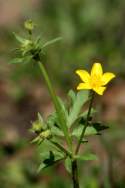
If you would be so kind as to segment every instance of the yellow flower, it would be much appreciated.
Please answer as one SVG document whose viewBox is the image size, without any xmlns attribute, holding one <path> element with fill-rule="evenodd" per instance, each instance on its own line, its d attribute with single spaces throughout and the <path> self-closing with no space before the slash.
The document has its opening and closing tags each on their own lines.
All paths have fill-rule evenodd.
<svg viewBox="0 0 125 188">
<path fill-rule="evenodd" d="M 83 82 L 79 84 L 77 88 L 79 90 L 87 89 L 91 89 L 95 91 L 97 94 L 102 95 L 103 95 L 104 92 L 106 88 L 105 85 L 111 80 L 115 77 L 115 74 L 109 72 L 103 73 L 102 67 L 100 63 L 94 63 L 92 67 L 90 75 L 86 70 L 76 70 L 76 74 L 78 74 L 82 81 Z"/>
</svg>

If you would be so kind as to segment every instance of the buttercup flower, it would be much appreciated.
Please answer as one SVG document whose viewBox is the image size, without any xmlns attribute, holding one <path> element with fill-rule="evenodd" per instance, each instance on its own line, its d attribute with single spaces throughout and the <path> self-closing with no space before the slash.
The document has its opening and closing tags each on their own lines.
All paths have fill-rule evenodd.
<svg viewBox="0 0 125 188">
<path fill-rule="evenodd" d="M 76 74 L 78 74 L 82 81 L 82 83 L 80 83 L 77 87 L 78 90 L 89 89 L 90 89 L 94 90 L 97 94 L 102 95 L 103 95 L 104 92 L 106 88 L 105 85 L 111 80 L 115 77 L 115 74 L 114 74 L 110 72 L 103 73 L 103 71 L 102 67 L 100 63 L 94 63 L 92 67 L 90 75 L 86 70 L 76 70 Z"/>
</svg>

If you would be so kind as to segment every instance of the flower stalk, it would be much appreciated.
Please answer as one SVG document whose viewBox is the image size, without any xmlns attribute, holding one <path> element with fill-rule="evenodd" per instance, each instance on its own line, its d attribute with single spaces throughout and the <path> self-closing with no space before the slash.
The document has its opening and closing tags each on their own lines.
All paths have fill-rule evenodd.
<svg viewBox="0 0 125 188">
<path fill-rule="evenodd" d="M 87 115 L 86 121 L 81 134 L 80 138 L 75 151 L 75 154 L 78 154 L 81 144 L 82 141 L 84 137 L 86 129 L 88 126 L 89 121 L 91 113 L 91 111 L 93 103 L 95 93 L 96 92 L 92 91 L 90 93 L 90 100 L 89 107 Z"/>
<path fill-rule="evenodd" d="M 81 144 L 82 141 L 84 137 L 86 129 L 88 126 L 89 121 L 91 113 L 92 106 L 94 98 L 94 94 L 95 94 L 93 90 L 91 93 L 90 91 L 90 100 L 89 107 L 87 115 L 86 122 L 83 128 L 80 138 L 76 147 L 75 154 L 76 155 L 78 154 Z M 71 164 L 72 166 L 72 174 L 73 188 L 80 188 L 79 183 L 78 174 L 77 159 L 73 159 Z"/>
<path fill-rule="evenodd" d="M 67 145 L 68 145 L 71 152 L 72 152 L 72 142 L 71 138 L 69 134 L 68 128 L 67 128 L 65 119 L 62 117 L 64 117 L 62 113 L 63 113 L 61 109 L 60 103 L 59 102 L 56 96 L 55 92 L 53 88 L 50 80 L 45 68 L 44 69 L 44 65 L 39 61 L 38 60 L 38 64 L 41 71 L 45 80 L 50 94 L 52 98 L 52 100 L 54 104 L 56 111 L 58 115 L 58 119 L 59 121 L 60 127 L 63 131 L 66 139 Z"/>
</svg>

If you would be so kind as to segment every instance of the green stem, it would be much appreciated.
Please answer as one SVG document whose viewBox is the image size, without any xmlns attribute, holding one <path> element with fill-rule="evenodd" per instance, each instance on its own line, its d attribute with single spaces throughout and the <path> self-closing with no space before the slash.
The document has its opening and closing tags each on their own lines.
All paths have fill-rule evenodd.
<svg viewBox="0 0 125 188">
<path fill-rule="evenodd" d="M 89 121 L 91 113 L 92 106 L 94 98 L 94 91 L 92 91 L 91 95 L 90 98 L 91 96 L 90 100 L 89 107 L 86 120 L 85 125 L 83 128 L 80 138 L 78 144 L 76 148 L 75 154 L 78 154 L 81 144 L 82 141 L 85 134 L 86 129 L 88 126 Z"/>
<path fill-rule="evenodd" d="M 70 150 L 72 151 L 72 141 L 70 136 L 69 133 L 67 125 L 66 120 L 64 117 L 64 115 L 60 104 L 57 97 L 55 92 L 53 88 L 50 80 L 45 68 L 44 69 L 44 65 L 39 61 L 38 60 L 38 64 L 41 71 L 45 80 L 50 94 L 52 98 L 52 100 L 54 104 L 58 117 L 59 123 L 60 128 L 62 129 L 66 139 L 66 141 L 68 145 Z"/>
<path fill-rule="evenodd" d="M 80 186 L 79 187 L 78 173 L 77 160 L 76 159 L 71 162 L 72 170 L 72 176 L 73 188 L 79 188 Z"/>
</svg>

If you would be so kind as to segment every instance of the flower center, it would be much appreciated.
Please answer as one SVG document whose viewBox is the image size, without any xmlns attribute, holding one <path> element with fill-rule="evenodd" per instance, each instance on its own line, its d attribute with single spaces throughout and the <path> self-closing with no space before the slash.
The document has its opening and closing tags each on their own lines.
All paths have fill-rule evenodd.
<svg viewBox="0 0 125 188">
<path fill-rule="evenodd" d="M 98 75 L 95 74 L 91 76 L 91 80 L 90 83 L 92 88 L 99 87 L 102 85 L 101 78 L 101 77 L 102 76 Z"/>
</svg>

